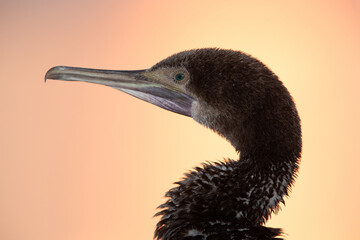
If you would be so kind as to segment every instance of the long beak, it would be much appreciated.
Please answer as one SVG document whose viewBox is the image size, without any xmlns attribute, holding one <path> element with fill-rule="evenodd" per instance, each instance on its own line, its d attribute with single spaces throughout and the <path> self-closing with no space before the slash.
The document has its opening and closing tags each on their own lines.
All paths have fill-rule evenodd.
<svg viewBox="0 0 360 240">
<path fill-rule="evenodd" d="M 147 78 L 144 74 L 147 70 L 125 71 L 92 69 L 61 66 L 51 68 L 46 74 L 45 80 L 50 79 L 72 81 L 80 81 L 100 84 L 112 87 L 160 107 L 176 113 L 191 117 L 191 106 L 194 100 L 192 97 L 180 90 L 170 86 L 165 85 L 152 79 Z"/>
</svg>

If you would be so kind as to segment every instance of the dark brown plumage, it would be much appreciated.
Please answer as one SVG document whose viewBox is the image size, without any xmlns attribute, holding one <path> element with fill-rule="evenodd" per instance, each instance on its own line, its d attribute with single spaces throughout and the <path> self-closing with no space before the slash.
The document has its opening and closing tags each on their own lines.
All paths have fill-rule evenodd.
<svg viewBox="0 0 360 240">
<path fill-rule="evenodd" d="M 201 233 L 197 239 L 271 239 L 280 233 L 280 230 L 260 227 L 269 217 L 272 212 L 277 211 L 279 202 L 283 202 L 283 196 L 288 195 L 288 191 L 295 177 L 301 150 L 301 134 L 300 121 L 293 101 L 289 93 L 277 76 L 270 71 L 264 64 L 244 53 L 218 49 L 200 49 L 180 53 L 172 56 L 155 65 L 152 69 L 182 65 L 189 71 L 191 79 L 187 87 L 188 91 L 194 95 L 202 108 L 200 116 L 192 118 L 228 139 L 241 154 L 240 161 L 229 160 L 225 163 L 217 164 L 207 164 L 186 175 L 185 179 L 178 183 L 178 187 L 167 192 L 168 202 L 160 207 L 166 209 L 158 214 L 163 216 L 158 225 L 156 236 L 162 239 L 177 239 L 178 233 L 190 228 L 196 229 L 208 238 L 200 238 Z"/>
<path fill-rule="evenodd" d="M 160 206 L 161 211 L 155 215 L 161 217 L 155 232 L 155 238 L 165 240 L 201 240 L 276 239 L 281 233 L 281 229 L 268 228 L 263 226 L 271 214 L 279 209 L 279 205 L 288 194 L 296 176 L 301 152 L 301 129 L 299 116 L 291 96 L 278 77 L 261 62 L 248 55 L 238 51 L 208 48 L 182 52 L 169 57 L 147 70 L 133 72 L 97 70 L 65 67 L 56 67 L 48 71 L 46 78 L 55 79 L 93 82 L 107 85 L 118 89 L 168 110 L 189 116 L 201 124 L 213 130 L 228 140 L 240 154 L 239 159 L 215 163 L 207 163 L 186 174 L 182 181 L 176 182 L 177 186 L 167 193 L 168 200 Z"/>
</svg>

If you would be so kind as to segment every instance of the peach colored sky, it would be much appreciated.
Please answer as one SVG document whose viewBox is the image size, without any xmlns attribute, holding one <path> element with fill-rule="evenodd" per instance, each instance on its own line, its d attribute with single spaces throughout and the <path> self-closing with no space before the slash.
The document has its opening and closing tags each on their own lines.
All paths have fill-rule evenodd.
<svg viewBox="0 0 360 240">
<path fill-rule="evenodd" d="M 0 143 L 0 240 L 80 240 L 151 239 L 157 219 L 152 218 L 156 207 L 164 201 L 163 195 L 184 172 L 203 161 L 237 156 L 231 146 L 223 139 L 188 118 L 160 109 L 110 88 L 89 84 L 52 81 L 44 84 L 43 79 L 46 71 L 52 66 L 59 65 L 113 69 L 144 69 L 175 52 L 187 49 L 203 47 L 218 47 L 242 50 L 260 59 L 278 75 L 293 95 L 302 118 L 304 142 L 303 157 L 299 177 L 283 210 L 266 225 L 284 228 L 288 240 L 309 239 L 360 239 L 358 216 L 360 212 L 360 159 L 359 155 L 360 137 L 360 66 L 360 2 L 347 0 L 313 1 L 258 0 L 250 1 L 146 1 L 134 0 L 130 1 L 108 0 L 17 1 L 3 0 L 0 4 L 0 102 L 1 106 Z"/>
</svg>

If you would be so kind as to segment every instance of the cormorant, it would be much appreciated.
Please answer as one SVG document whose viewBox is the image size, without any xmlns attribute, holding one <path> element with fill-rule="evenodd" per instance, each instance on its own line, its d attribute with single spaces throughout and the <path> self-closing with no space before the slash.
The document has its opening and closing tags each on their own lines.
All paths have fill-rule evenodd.
<svg viewBox="0 0 360 240">
<path fill-rule="evenodd" d="M 222 162 L 206 163 L 185 174 L 185 177 L 166 193 L 167 201 L 158 207 L 162 210 L 154 216 L 162 216 L 155 230 L 155 238 L 163 240 L 196 240 L 281 239 L 282 229 L 263 226 L 271 214 L 278 211 L 280 203 L 284 203 L 284 196 L 288 195 L 297 173 L 302 147 L 300 120 L 294 102 L 288 91 L 275 74 L 260 61 L 242 52 L 213 48 L 205 48 L 180 52 L 169 57 L 146 70 L 128 71 L 103 70 L 58 66 L 51 69 L 46 73 L 46 79 L 82 81 L 107 85 L 163 108 L 192 118 L 201 124 L 211 129 L 228 140 L 240 154 L 239 159 L 228 159 Z"/>
</svg>

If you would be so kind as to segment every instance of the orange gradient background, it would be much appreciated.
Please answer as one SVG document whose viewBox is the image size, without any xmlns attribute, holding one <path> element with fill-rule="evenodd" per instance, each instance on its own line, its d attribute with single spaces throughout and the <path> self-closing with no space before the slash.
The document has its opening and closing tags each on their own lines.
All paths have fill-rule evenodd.
<svg viewBox="0 0 360 240">
<path fill-rule="evenodd" d="M 59 65 L 113 69 L 144 69 L 173 53 L 188 49 L 204 47 L 228 48 L 245 51 L 260 59 L 276 73 L 288 88 L 295 100 L 302 119 L 304 147 L 300 173 L 291 195 L 282 211 L 268 222 L 268 226 L 283 227 L 289 240 L 312 239 L 360 239 L 359 223 L 360 203 L 360 136 L 360 2 L 355 0 L 276 1 L 163 1 L 75 0 L 48 1 L 42 0 L 24 1 L 1 0 L 0 5 L 0 102 L 1 106 L 0 143 L 0 240 L 79 240 L 152 239 L 157 219 L 152 218 L 157 206 L 164 201 L 163 195 L 186 171 L 206 160 L 238 157 L 232 147 L 225 140 L 186 117 L 168 112 L 108 87 L 90 84 L 43 80 L 46 71 L 52 66 Z"/>
</svg>

